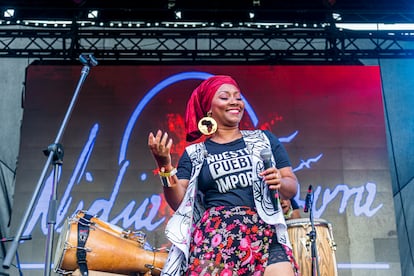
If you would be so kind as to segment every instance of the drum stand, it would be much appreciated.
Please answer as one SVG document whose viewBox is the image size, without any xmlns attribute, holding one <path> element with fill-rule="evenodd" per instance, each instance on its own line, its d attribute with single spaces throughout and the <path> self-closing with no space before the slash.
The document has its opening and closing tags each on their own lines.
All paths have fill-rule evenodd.
<svg viewBox="0 0 414 276">
<path fill-rule="evenodd" d="M 1 237 L 0 242 L 2 249 L 2 255 L 0 256 L 5 256 L 6 254 L 6 250 L 4 246 L 4 243 L 8 242 L 13 241 L 14 238 L 2 238 Z M 16 267 L 18 270 L 19 276 L 23 276 L 23 275 L 20 264 L 19 257 L 19 256 L 16 250 L 16 263 L 17 261 Z M 29 235 L 27 236 L 23 236 L 19 239 L 22 241 L 23 240 L 31 240 L 33 236 Z M 3 272 L 3 271 L 0 267 L 0 276 L 10 276 L 10 274 L 8 273 Z"/>
<path fill-rule="evenodd" d="M 52 183 L 48 214 L 48 237 L 46 243 L 46 254 L 44 275 L 49 276 L 51 271 L 51 263 L 53 247 L 53 242 L 57 211 L 57 190 L 55 187 L 58 181 L 59 168 L 62 164 L 63 152 L 63 148 L 59 143 L 71 114 L 81 88 L 89 72 L 91 67 L 96 66 L 98 63 L 91 53 L 89 56 L 81 55 L 79 57 L 80 62 L 84 65 L 81 71 L 81 76 L 79 80 L 75 91 L 63 121 L 53 144 L 49 145 L 47 149 L 43 151 L 48 157 L 47 161 L 44 167 L 31 200 L 17 232 L 5 257 L 3 263 L 3 268 L 8 269 L 10 267 L 16 252 L 24 230 L 37 200 L 40 194 L 49 166 L 53 162 L 53 179 Z"/>
<path fill-rule="evenodd" d="M 316 241 L 317 236 L 313 218 L 313 206 L 312 208 L 313 202 L 313 195 L 312 186 L 310 186 L 308 192 L 306 199 L 305 205 L 305 212 L 309 212 L 309 216 L 311 224 L 311 231 L 307 234 L 309 238 L 311 245 L 311 260 L 312 258 L 311 267 L 311 276 L 320 276 L 320 273 L 318 259 L 318 255 Z"/>
</svg>

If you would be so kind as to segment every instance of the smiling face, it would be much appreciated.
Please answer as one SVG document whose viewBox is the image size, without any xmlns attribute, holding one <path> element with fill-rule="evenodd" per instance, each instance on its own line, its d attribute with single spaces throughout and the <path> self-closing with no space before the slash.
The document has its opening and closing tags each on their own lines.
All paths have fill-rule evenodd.
<svg viewBox="0 0 414 276">
<path fill-rule="evenodd" d="M 241 97 L 241 94 L 237 87 L 231 84 L 224 84 L 219 87 L 212 100 L 211 105 L 212 116 L 217 122 L 219 128 L 220 126 L 227 127 L 233 127 L 238 125 L 242 118 L 244 111 L 245 105 Z"/>
</svg>

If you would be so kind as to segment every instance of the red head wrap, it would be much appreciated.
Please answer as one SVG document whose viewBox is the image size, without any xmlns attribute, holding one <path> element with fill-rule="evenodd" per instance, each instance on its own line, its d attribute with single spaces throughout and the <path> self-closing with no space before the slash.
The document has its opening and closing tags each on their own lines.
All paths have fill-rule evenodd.
<svg viewBox="0 0 414 276">
<path fill-rule="evenodd" d="M 221 85 L 226 84 L 232 84 L 240 90 L 238 85 L 232 77 L 223 75 L 217 75 L 209 78 L 203 81 L 198 87 L 194 89 L 187 104 L 185 118 L 186 136 L 186 140 L 189 142 L 196 140 L 202 136 L 201 132 L 198 129 L 198 123 L 200 119 L 207 115 L 207 112 L 210 111 L 211 105 L 212 100 L 215 94 Z"/>
</svg>

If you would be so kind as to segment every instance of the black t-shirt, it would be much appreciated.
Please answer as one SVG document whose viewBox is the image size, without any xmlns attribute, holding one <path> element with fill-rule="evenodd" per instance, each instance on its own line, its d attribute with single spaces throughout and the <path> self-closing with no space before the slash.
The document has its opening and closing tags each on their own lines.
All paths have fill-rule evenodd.
<svg viewBox="0 0 414 276">
<path fill-rule="evenodd" d="M 244 206 L 255 207 L 252 188 L 253 183 L 252 178 L 252 159 L 243 138 L 234 141 L 223 144 L 216 143 L 208 139 L 204 142 L 208 154 L 205 159 L 198 179 L 198 188 L 204 195 L 205 208 L 209 208 L 215 206 Z M 291 166 L 288 156 L 285 149 L 276 136 L 268 131 L 264 131 L 270 141 L 277 168 L 281 168 Z M 186 151 L 179 160 L 177 176 L 180 179 L 190 179 L 192 167 L 190 159 Z"/>
</svg>

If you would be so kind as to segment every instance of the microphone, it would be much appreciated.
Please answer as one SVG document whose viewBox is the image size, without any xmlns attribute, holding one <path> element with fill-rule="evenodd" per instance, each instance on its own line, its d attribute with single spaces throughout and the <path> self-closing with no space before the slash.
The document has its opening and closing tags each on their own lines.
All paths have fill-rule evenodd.
<svg viewBox="0 0 414 276">
<path fill-rule="evenodd" d="M 87 55 L 81 54 L 79 57 L 79 61 L 84 65 L 86 65 L 90 67 L 93 67 L 98 65 L 98 62 L 92 54 Z"/>
<path fill-rule="evenodd" d="M 264 167 L 265 170 L 271 167 L 272 167 L 271 161 L 272 153 L 271 149 L 267 148 L 266 148 L 262 150 L 261 149 L 260 156 L 263 161 Z M 277 190 L 270 190 L 271 196 L 275 210 L 278 211 L 279 195 Z"/>
<path fill-rule="evenodd" d="M 306 212 L 307 213 L 311 207 L 312 201 L 312 185 L 309 185 L 305 201 L 304 212 Z"/>
</svg>

